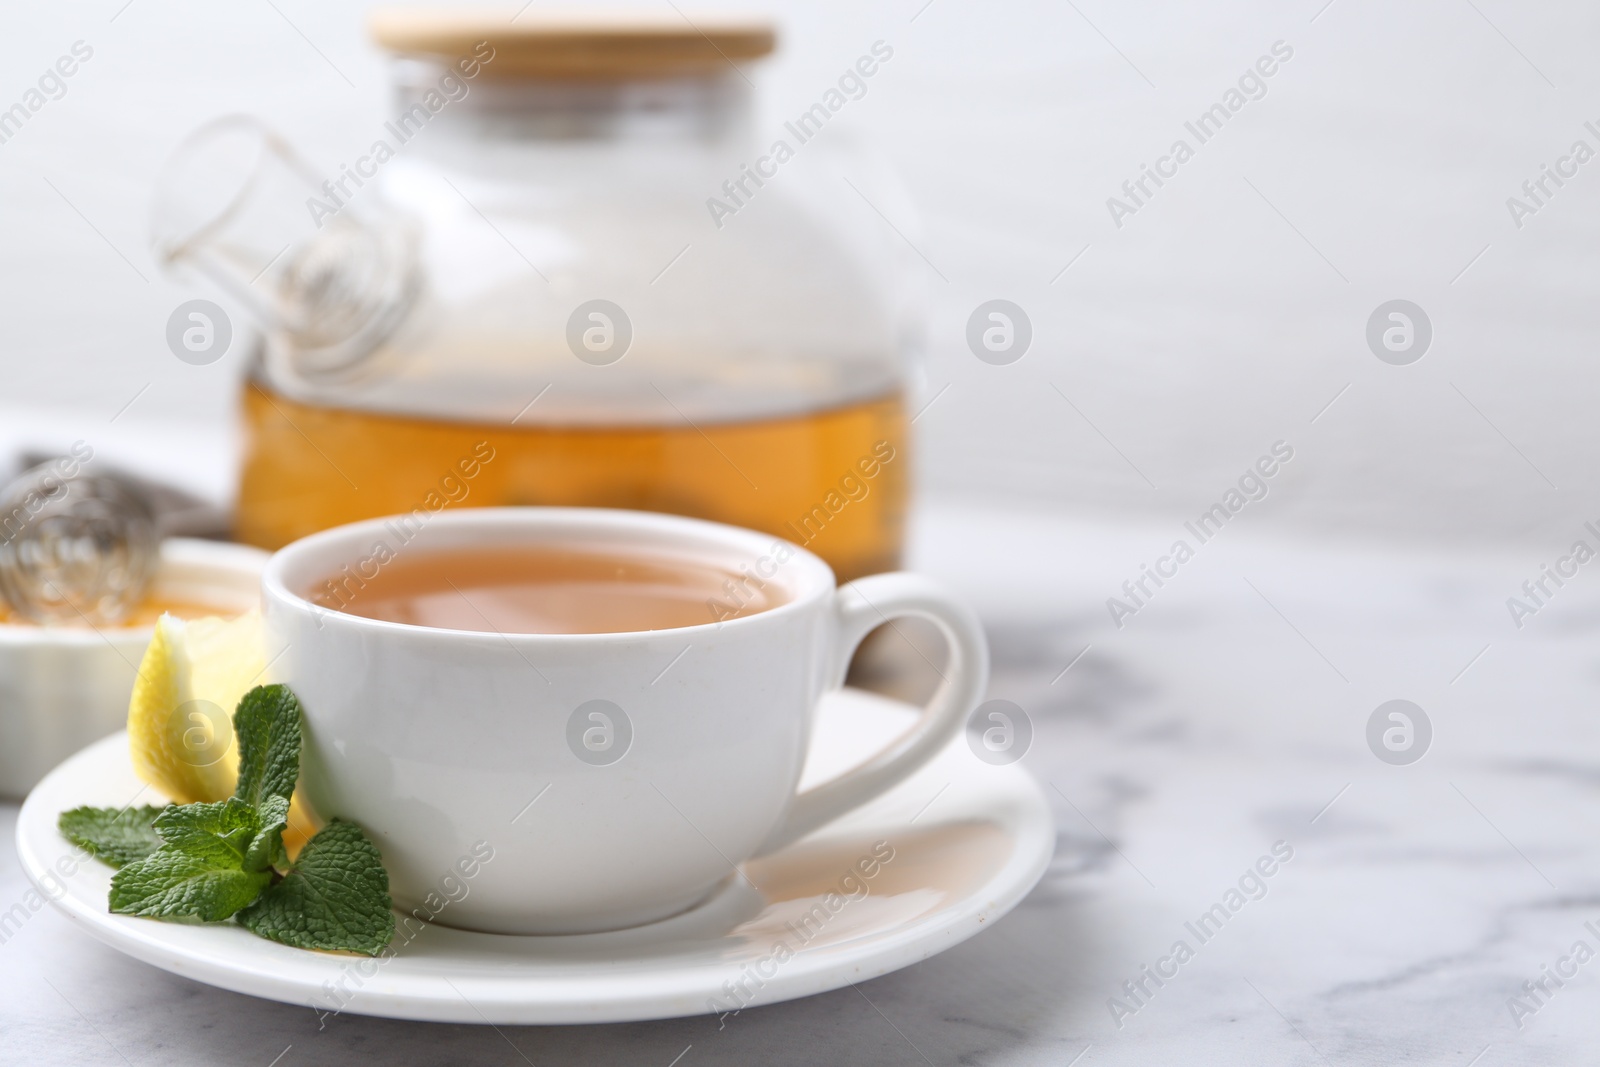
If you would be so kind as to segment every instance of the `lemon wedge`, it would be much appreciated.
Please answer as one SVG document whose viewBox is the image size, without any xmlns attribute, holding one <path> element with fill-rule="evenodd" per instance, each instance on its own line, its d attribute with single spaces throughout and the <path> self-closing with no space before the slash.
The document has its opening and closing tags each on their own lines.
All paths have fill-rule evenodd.
<svg viewBox="0 0 1600 1067">
<path fill-rule="evenodd" d="M 235 618 L 206 617 L 186 621 L 170 614 L 161 615 L 138 671 L 129 706 L 128 729 L 133 766 L 140 777 L 178 804 L 227 800 L 235 789 L 239 759 L 232 728 L 232 713 L 247 690 L 266 682 L 265 639 L 259 612 L 254 610 Z M 297 796 L 293 802 L 284 843 L 292 854 L 315 827 Z"/>
</svg>

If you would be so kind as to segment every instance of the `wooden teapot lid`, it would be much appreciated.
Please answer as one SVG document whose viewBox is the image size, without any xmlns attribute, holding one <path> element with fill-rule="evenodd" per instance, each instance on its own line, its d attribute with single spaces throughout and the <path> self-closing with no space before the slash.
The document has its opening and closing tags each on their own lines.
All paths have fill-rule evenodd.
<svg viewBox="0 0 1600 1067">
<path fill-rule="evenodd" d="M 775 48 L 776 30 L 772 21 L 744 16 L 667 12 L 544 10 L 510 8 L 460 9 L 415 7 L 375 8 L 367 23 L 375 42 L 396 54 L 425 56 L 453 64 L 462 59 L 481 59 L 483 42 L 493 49 L 493 60 L 481 63 L 481 75 L 496 79 L 609 80 L 715 74 L 740 61 L 766 56 Z"/>
</svg>

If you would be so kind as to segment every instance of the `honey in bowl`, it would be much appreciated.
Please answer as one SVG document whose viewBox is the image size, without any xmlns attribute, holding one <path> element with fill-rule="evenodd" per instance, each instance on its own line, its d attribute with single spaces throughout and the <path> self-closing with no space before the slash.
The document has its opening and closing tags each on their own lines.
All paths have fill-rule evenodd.
<svg viewBox="0 0 1600 1067">
<path fill-rule="evenodd" d="M 110 626 L 117 628 L 140 628 L 153 626 L 162 614 L 169 613 L 186 620 L 218 615 L 236 615 L 236 610 L 222 608 L 217 605 L 160 596 L 149 596 L 139 603 L 125 616 Z M 40 625 L 14 612 L 0 600 L 0 626 L 36 626 Z M 70 618 L 50 623 L 50 627 L 81 628 L 88 629 L 91 623 L 82 617 Z"/>
</svg>

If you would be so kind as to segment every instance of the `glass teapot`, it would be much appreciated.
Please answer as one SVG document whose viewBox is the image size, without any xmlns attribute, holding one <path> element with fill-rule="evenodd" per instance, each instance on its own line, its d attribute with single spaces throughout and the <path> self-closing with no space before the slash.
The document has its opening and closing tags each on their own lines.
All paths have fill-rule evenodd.
<svg viewBox="0 0 1600 1067">
<path fill-rule="evenodd" d="M 915 272 L 876 207 L 871 161 L 825 124 L 866 90 L 892 50 L 880 42 L 795 121 L 756 137 L 750 84 L 738 66 L 773 49 L 771 26 L 737 20 L 597 20 L 596 16 L 498 18 L 411 10 L 376 13 L 371 29 L 394 56 L 396 110 L 365 152 L 323 173 L 253 119 L 225 118 L 195 133 L 176 154 L 157 192 L 156 244 L 163 260 L 208 274 L 259 319 L 262 336 L 244 389 L 244 444 L 235 535 L 269 549 L 338 523 L 388 514 L 499 504 L 624 507 L 680 513 L 756 528 L 812 548 L 845 580 L 898 565 L 909 477 L 904 358 L 917 339 Z"/>
</svg>

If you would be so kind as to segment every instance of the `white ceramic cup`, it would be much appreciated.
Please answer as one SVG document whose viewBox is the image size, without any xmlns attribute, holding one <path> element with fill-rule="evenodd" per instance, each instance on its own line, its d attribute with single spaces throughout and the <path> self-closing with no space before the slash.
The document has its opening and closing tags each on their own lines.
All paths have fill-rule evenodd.
<svg viewBox="0 0 1600 1067">
<path fill-rule="evenodd" d="M 927 578 L 901 573 L 872 576 L 837 589 L 828 565 L 801 548 L 752 531 L 676 516 L 601 509 L 502 508 L 439 513 L 413 534 L 391 519 L 352 524 L 307 537 L 275 553 L 263 575 L 263 610 L 274 679 L 288 684 L 302 701 L 306 730 L 301 789 L 318 815 L 358 822 L 380 846 L 399 908 L 464 928 L 501 933 L 579 933 L 620 928 L 664 918 L 693 906 L 735 873 L 735 864 L 781 847 L 879 795 L 926 763 L 960 730 L 987 683 L 988 653 L 975 615 Z M 786 602 L 762 612 L 703 625 L 644 632 L 546 635 L 446 630 L 380 621 L 320 608 L 302 595 L 346 566 L 370 577 L 383 556 L 516 545 L 648 551 L 652 558 L 708 562 L 777 586 Z M 930 620 L 949 642 L 944 679 L 920 720 L 893 744 L 842 776 L 796 795 L 815 710 L 823 693 L 840 686 L 856 644 L 879 624 L 908 615 Z"/>
</svg>

